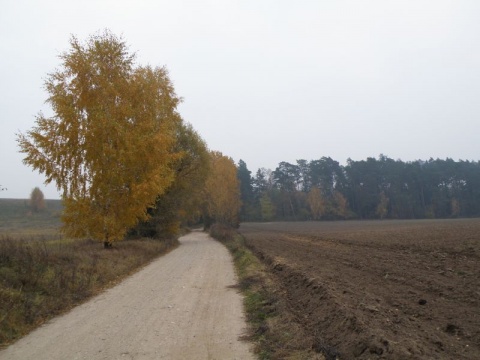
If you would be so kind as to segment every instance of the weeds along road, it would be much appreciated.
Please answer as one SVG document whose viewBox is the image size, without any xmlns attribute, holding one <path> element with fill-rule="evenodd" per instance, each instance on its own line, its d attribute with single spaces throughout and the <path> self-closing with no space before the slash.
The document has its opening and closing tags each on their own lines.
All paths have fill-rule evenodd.
<svg viewBox="0 0 480 360">
<path fill-rule="evenodd" d="M 38 360 L 73 359 L 254 359 L 248 344 L 239 340 L 246 326 L 243 314 L 241 295 L 229 286 L 237 283 L 230 255 L 225 247 L 201 232 L 193 232 L 180 239 L 181 244 L 177 249 L 155 261 L 117 286 L 96 297 L 66 314 L 51 321 L 4 350 L 0 352 L 0 359 Z"/>
</svg>

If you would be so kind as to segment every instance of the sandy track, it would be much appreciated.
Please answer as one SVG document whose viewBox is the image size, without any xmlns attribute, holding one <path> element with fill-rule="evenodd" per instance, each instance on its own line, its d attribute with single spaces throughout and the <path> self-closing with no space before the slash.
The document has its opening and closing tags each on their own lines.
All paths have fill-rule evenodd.
<svg viewBox="0 0 480 360">
<path fill-rule="evenodd" d="M 228 287 L 236 283 L 231 257 L 225 247 L 200 232 L 194 232 L 180 239 L 181 247 L 152 263 L 120 284 L 64 315 L 53 320 L 1 352 L 0 359 L 47 359 L 51 360 L 70 359 L 253 359 L 248 344 L 238 340 L 245 328 L 241 298 L 237 291 Z"/>
</svg>

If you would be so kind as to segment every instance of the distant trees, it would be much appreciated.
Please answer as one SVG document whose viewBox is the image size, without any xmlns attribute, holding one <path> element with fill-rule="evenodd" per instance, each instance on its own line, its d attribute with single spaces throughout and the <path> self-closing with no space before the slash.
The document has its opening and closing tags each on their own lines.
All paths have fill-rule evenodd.
<svg viewBox="0 0 480 360">
<path fill-rule="evenodd" d="M 39 187 L 35 187 L 32 191 L 30 195 L 30 206 L 34 212 L 38 212 L 45 209 L 46 207 L 44 196 L 43 192 L 41 191 Z"/>
<path fill-rule="evenodd" d="M 248 170 L 247 165 L 243 160 L 239 160 L 237 168 L 237 177 L 240 185 L 241 206 L 240 213 L 240 217 L 246 220 L 250 219 L 254 219 L 256 215 L 255 213 L 254 196 L 253 183 L 253 179 L 251 176 L 251 171 Z"/>
<path fill-rule="evenodd" d="M 313 221 L 314 220 L 319 220 L 325 213 L 325 203 L 321 193 L 321 190 L 317 187 L 312 187 L 308 193 L 307 199 L 308 205 L 309 205 Z"/>
<path fill-rule="evenodd" d="M 388 206 L 389 200 L 386 196 L 383 190 L 380 194 L 379 198 L 379 202 L 376 209 L 376 215 L 381 219 L 385 218 L 388 213 Z"/>
<path fill-rule="evenodd" d="M 336 161 L 328 157 L 310 161 L 299 160 L 295 163 L 281 162 L 273 172 L 264 168 L 257 171 L 255 178 L 242 177 L 240 180 L 251 182 L 253 191 L 253 202 L 247 218 L 242 212 L 242 220 L 265 220 L 265 208 L 274 212 L 273 216 L 267 216 L 269 220 L 321 220 L 351 218 L 369 219 L 376 218 L 436 218 L 480 216 L 480 162 L 462 161 L 455 162 L 451 159 L 405 162 L 380 155 L 378 159 L 373 158 L 357 161 L 349 159 L 343 167 Z"/>
<path fill-rule="evenodd" d="M 49 96 L 47 101 L 52 107 L 54 115 L 49 118 L 40 113 L 36 120 L 36 126 L 25 134 L 19 134 L 17 139 L 21 151 L 25 154 L 24 163 L 46 175 L 46 183 L 55 182 L 58 189 L 63 192 L 64 208 L 63 220 L 65 234 L 75 237 L 91 237 L 102 241 L 107 248 L 112 242 L 123 238 L 124 234 L 140 220 L 146 220 L 148 216 L 147 209 L 155 204 L 157 197 L 165 192 L 175 178 L 175 166 L 183 154 L 175 150 L 175 131 L 180 120 L 175 108 L 179 102 L 165 69 L 134 65 L 134 55 L 129 53 L 125 42 L 107 31 L 100 35 L 92 36 L 84 44 L 72 36 L 69 50 L 61 55 L 62 67 L 48 76 L 45 85 Z"/>
<path fill-rule="evenodd" d="M 286 162 L 281 162 L 273 172 L 274 191 L 272 191 L 271 198 L 276 200 L 276 210 L 286 219 L 295 220 L 299 219 L 299 211 L 298 203 L 302 194 L 301 190 L 303 178 L 302 179 L 299 167 L 294 164 Z"/>
<path fill-rule="evenodd" d="M 263 193 L 259 201 L 260 205 L 261 220 L 266 221 L 270 221 L 274 219 L 275 217 L 275 207 L 272 202 L 268 194 L 267 193 Z"/>
<path fill-rule="evenodd" d="M 349 217 L 349 208 L 347 200 L 343 194 L 339 191 L 335 191 L 333 195 L 333 208 L 332 212 L 336 217 L 341 219 L 345 219 Z"/>
</svg>

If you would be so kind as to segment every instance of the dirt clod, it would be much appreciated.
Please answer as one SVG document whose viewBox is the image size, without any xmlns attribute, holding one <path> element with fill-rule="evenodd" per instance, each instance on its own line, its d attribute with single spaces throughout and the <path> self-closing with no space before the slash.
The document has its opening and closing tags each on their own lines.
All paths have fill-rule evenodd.
<svg viewBox="0 0 480 360">
<path fill-rule="evenodd" d="M 446 329 L 445 327 L 445 332 L 452 335 L 456 335 L 460 331 L 459 327 L 453 324 L 447 324 Z"/>
</svg>

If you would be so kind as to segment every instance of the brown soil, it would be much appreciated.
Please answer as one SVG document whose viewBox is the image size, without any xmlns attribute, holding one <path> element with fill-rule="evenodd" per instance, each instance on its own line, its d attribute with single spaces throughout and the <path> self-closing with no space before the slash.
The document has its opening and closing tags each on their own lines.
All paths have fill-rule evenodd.
<svg viewBox="0 0 480 360">
<path fill-rule="evenodd" d="M 289 309 L 307 334 L 314 339 L 311 346 L 326 353 L 327 358 L 354 359 L 480 359 L 480 219 L 455 220 L 323 222 L 244 224 L 239 229 L 246 239 L 246 244 L 269 266 L 288 304 Z"/>
</svg>

